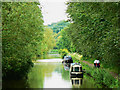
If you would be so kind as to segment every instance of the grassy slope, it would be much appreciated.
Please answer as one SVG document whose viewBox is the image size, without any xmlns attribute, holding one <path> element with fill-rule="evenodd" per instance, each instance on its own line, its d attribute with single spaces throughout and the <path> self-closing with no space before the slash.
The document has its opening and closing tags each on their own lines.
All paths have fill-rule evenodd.
<svg viewBox="0 0 120 90">
<path fill-rule="evenodd" d="M 104 66 L 102 64 L 101 66 L 98 70 L 98 68 L 94 68 L 92 64 L 93 64 L 94 60 L 89 61 L 91 60 L 86 60 L 91 62 L 88 63 L 91 64 L 92 65 L 87 65 L 89 64 L 84 62 L 82 62 L 84 61 L 80 59 L 82 59 L 80 55 L 76 54 L 70 54 L 72 57 L 74 62 L 80 62 L 82 64 L 83 68 L 84 70 L 85 68 L 86 74 L 88 74 L 93 78 L 95 79 L 97 85 L 99 86 L 99 85 L 103 86 L 103 85 L 110 88 L 117 88 L 118 86 L 118 79 L 116 79 L 110 74 L 109 70 L 108 70 L 102 67 Z"/>
</svg>

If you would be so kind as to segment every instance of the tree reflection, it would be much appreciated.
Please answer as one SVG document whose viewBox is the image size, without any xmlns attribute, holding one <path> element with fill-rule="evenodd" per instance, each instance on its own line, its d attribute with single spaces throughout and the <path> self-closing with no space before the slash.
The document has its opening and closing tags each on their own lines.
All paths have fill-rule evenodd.
<svg viewBox="0 0 120 90">
<path fill-rule="evenodd" d="M 44 77 L 51 77 L 52 76 L 52 72 L 53 72 L 56 66 L 56 64 L 52 63 L 47 63 L 41 62 L 43 63 L 35 63 L 35 65 L 33 69 L 31 71 L 28 76 L 28 81 L 30 89 L 31 88 L 43 88 L 44 84 Z"/>
</svg>

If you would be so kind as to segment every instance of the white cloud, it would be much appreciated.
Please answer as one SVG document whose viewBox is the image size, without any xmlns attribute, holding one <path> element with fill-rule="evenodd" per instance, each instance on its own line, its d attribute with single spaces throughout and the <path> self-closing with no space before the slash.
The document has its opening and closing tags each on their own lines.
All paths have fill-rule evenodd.
<svg viewBox="0 0 120 90">
<path fill-rule="evenodd" d="M 63 20 L 67 20 L 67 14 L 65 13 L 66 9 L 66 5 L 65 4 L 66 0 L 46 0 L 42 1 L 44 0 L 39 0 L 41 4 L 42 8 L 43 19 L 44 21 L 44 25 L 50 24 L 54 22 L 57 22 Z"/>
</svg>

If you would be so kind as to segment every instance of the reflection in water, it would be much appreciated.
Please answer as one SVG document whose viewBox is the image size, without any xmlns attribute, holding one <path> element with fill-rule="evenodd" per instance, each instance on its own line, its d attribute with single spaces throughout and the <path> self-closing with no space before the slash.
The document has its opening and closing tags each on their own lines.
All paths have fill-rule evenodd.
<svg viewBox="0 0 120 90">
<path fill-rule="evenodd" d="M 58 63 L 62 62 L 62 59 L 40 59 L 42 60 L 37 60 L 37 62 L 47 62 L 45 63 L 54 62 L 52 63 L 56 62 Z"/>
<path fill-rule="evenodd" d="M 65 74 L 63 73 L 64 71 L 62 69 L 63 67 L 61 63 L 55 62 L 48 62 L 44 61 L 46 62 L 40 62 L 35 64 L 35 66 L 29 74 L 29 76 L 28 81 L 31 88 L 72 88 L 72 87 L 71 83 L 70 85 L 70 78 L 67 79 L 69 79 L 69 80 L 64 79 L 63 77 L 65 77 L 66 79 L 65 75 L 68 75 L 66 76 L 69 77 L 69 73 L 69 72 Z M 33 77 L 34 73 L 35 75 L 37 76 Z"/>
<path fill-rule="evenodd" d="M 26 79 L 21 79 L 23 80 L 2 80 L 2 88 L 25 88 L 29 87 L 28 82 L 27 84 Z"/>
<path fill-rule="evenodd" d="M 55 69 L 57 67 L 57 63 L 51 63 L 41 62 L 39 63 L 35 63 L 35 65 L 31 72 L 28 74 L 28 81 L 30 86 L 28 87 L 33 88 L 44 88 L 44 81 L 45 77 L 49 77 L 48 78 L 52 77 L 52 73 Z M 59 67 L 59 64 L 58 65 Z"/>
<path fill-rule="evenodd" d="M 73 87 L 71 82 L 72 82 L 70 78 L 70 74 L 69 70 L 65 69 L 65 68 L 60 61 L 63 61 L 59 59 L 54 59 L 52 60 L 54 61 L 49 61 L 53 59 L 48 60 L 44 59 L 46 60 L 44 61 L 45 60 L 37 62 L 31 70 L 28 75 L 28 79 L 26 80 L 9 80 L 3 81 L 3 88 L 72 88 Z M 74 77 L 73 83 L 74 85 L 77 84 L 81 85 L 80 88 L 91 88 L 95 87 L 94 83 L 92 82 L 88 76 L 84 76 L 84 79 L 81 79 L 84 81 L 80 81 L 80 79 L 75 79 Z M 68 68 L 70 67 L 65 66 Z"/>
<path fill-rule="evenodd" d="M 69 81 L 64 80 L 61 75 L 60 73 L 54 72 L 52 73 L 52 77 L 48 78 L 50 77 L 45 77 L 44 88 L 69 88 L 67 87 L 72 88 L 72 86 L 69 82 Z"/>
<path fill-rule="evenodd" d="M 82 82 L 83 78 L 71 78 L 71 82 L 74 88 L 79 88 L 82 84 Z"/>
<path fill-rule="evenodd" d="M 69 71 L 70 69 L 70 63 L 63 63 L 65 71 Z"/>
</svg>

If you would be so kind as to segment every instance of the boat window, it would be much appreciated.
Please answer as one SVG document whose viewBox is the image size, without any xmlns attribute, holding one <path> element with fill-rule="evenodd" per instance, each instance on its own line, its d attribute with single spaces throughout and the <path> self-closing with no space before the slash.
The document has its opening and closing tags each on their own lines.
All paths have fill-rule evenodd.
<svg viewBox="0 0 120 90">
<path fill-rule="evenodd" d="M 82 67 L 80 67 L 80 71 L 82 71 Z"/>
<path fill-rule="evenodd" d="M 73 68 L 72 66 L 71 72 L 73 72 Z"/>
<path fill-rule="evenodd" d="M 79 84 L 79 80 L 75 80 L 75 84 Z"/>
<path fill-rule="evenodd" d="M 79 67 L 75 67 L 75 72 L 79 72 Z"/>
</svg>

